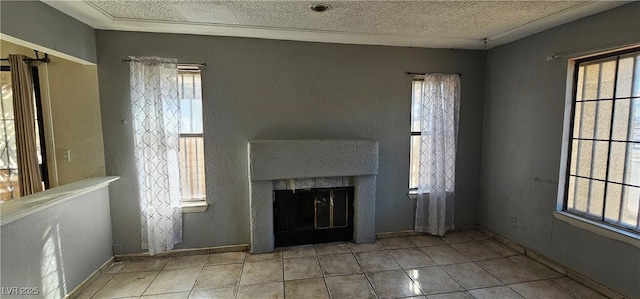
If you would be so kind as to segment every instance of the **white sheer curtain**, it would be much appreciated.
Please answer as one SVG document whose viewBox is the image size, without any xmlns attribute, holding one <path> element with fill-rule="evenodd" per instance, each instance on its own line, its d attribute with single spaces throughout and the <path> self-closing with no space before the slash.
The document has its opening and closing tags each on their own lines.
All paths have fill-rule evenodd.
<svg viewBox="0 0 640 299">
<path fill-rule="evenodd" d="M 132 123 L 134 134 L 134 151 L 139 187 L 139 195 L 141 215 L 142 249 L 148 249 L 151 255 L 173 249 L 174 244 L 182 242 L 182 215 L 180 205 L 180 184 L 178 159 L 180 106 L 178 97 L 177 60 L 157 57 L 130 57 L 130 88 L 132 115 Z"/>
<path fill-rule="evenodd" d="M 458 74 L 426 74 L 424 78 L 420 100 L 421 116 L 420 158 L 418 192 L 415 226 L 415 230 L 441 236 L 447 231 L 454 228 L 453 222 L 454 218 L 453 211 L 454 206 L 455 166 L 460 96 L 460 80 Z"/>
</svg>

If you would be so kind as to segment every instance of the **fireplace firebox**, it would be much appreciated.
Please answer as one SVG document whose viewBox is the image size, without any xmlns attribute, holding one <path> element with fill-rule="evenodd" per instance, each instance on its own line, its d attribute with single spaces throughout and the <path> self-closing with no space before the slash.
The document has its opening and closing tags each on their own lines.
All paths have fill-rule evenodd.
<svg viewBox="0 0 640 299">
<path fill-rule="evenodd" d="M 354 187 L 338 187 L 336 188 L 322 188 L 287 190 L 274 190 L 274 227 L 275 247 L 343 241 L 350 241 L 353 237 L 353 223 L 354 213 L 353 209 L 354 199 Z"/>
</svg>

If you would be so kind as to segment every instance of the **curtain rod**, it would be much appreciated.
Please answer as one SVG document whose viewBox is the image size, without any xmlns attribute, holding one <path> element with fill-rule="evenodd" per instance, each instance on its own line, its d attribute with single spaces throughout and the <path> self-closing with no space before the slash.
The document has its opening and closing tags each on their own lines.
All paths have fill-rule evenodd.
<svg viewBox="0 0 640 299">
<path fill-rule="evenodd" d="M 176 64 L 180 65 L 185 66 L 189 66 L 206 67 L 207 65 L 207 63 L 182 63 L 179 62 Z M 128 58 L 124 58 L 123 57 L 122 62 L 129 62 L 133 60 L 129 58 Z"/>
<path fill-rule="evenodd" d="M 51 61 L 47 53 L 44 53 L 44 57 L 42 58 L 39 57 L 39 52 L 36 50 L 34 50 L 36 58 L 24 58 L 23 61 L 27 62 L 31 62 L 36 61 L 44 63 L 48 63 Z M 6 58 L 1 58 L 0 60 L 3 61 L 7 61 L 10 59 Z"/>
<path fill-rule="evenodd" d="M 605 47 L 597 49 L 579 51 L 568 53 L 564 53 L 547 56 L 545 60 L 550 61 L 563 58 L 569 58 L 573 57 L 577 58 L 581 56 L 588 56 L 593 54 L 597 54 L 599 52 L 607 52 L 627 49 L 637 47 L 640 45 L 636 41 L 636 43 L 622 45 L 610 47 Z"/>
<path fill-rule="evenodd" d="M 430 73 L 424 73 L 412 72 L 406 71 L 405 74 L 410 75 L 426 75 Z M 453 73 L 456 74 L 460 76 L 462 76 L 462 74 L 460 73 Z"/>
</svg>

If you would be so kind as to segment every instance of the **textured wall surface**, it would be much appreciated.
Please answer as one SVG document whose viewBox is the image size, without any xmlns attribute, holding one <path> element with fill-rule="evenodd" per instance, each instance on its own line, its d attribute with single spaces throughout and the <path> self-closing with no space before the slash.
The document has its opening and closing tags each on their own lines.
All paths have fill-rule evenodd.
<svg viewBox="0 0 640 299">
<path fill-rule="evenodd" d="M 378 171 L 378 142 L 370 140 L 258 140 L 248 142 L 249 162 L 251 225 L 251 251 L 255 253 L 272 252 L 274 243 L 273 226 L 273 192 L 274 180 L 289 178 L 355 176 L 354 205 L 354 235 L 353 240 L 358 243 L 367 243 L 375 241 L 375 204 L 376 182 L 375 175 Z"/>
<path fill-rule="evenodd" d="M 1 265 L 2 287 L 39 287 L 39 295 L 32 298 L 62 298 L 112 257 L 111 220 L 109 210 L 108 188 L 104 187 L 58 204 L 54 206 L 24 217 L 2 226 L 0 231 L 2 240 L 1 255 Z M 24 298 L 25 296 L 3 296 L 1 298 Z"/>
<path fill-rule="evenodd" d="M 139 222 L 129 103 L 129 67 L 121 59 L 129 55 L 174 57 L 183 62 L 206 62 L 208 66 L 202 70 L 206 182 L 209 209 L 205 212 L 185 214 L 183 243 L 178 247 L 187 248 L 250 243 L 248 161 L 247 142 L 253 140 L 338 139 L 365 139 L 379 141 L 379 162 L 376 193 L 376 232 L 412 230 L 415 201 L 407 197 L 408 189 L 410 130 L 411 78 L 404 71 L 463 73 L 457 172 L 456 224 L 476 224 L 476 203 L 479 190 L 479 165 L 481 142 L 484 75 L 484 55 L 482 51 L 344 45 L 221 37 L 104 31 L 97 31 L 98 67 L 107 175 L 119 175 L 122 179 L 112 185 L 111 191 L 114 243 L 121 244 L 122 253 L 141 252 L 140 239 Z"/>
<path fill-rule="evenodd" d="M 273 251 L 274 245 L 274 226 L 272 225 L 273 221 L 273 181 L 254 181 L 250 183 L 250 192 L 251 196 L 250 201 L 250 206 L 251 240 L 250 244 L 252 253 L 264 253 Z"/>
<path fill-rule="evenodd" d="M 371 204 L 372 199 L 375 199 L 376 193 L 376 175 L 363 175 L 355 177 L 354 196 L 354 242 L 359 243 L 370 243 L 375 242 L 375 226 L 370 225 L 375 222 L 376 215 L 375 212 L 375 204 Z"/>
<path fill-rule="evenodd" d="M 249 141 L 249 163 L 251 180 L 272 180 L 296 178 L 351 176 L 378 174 L 378 142 L 369 140 L 279 140 L 274 141 L 268 140 Z"/>
<path fill-rule="evenodd" d="M 633 298 L 640 298 L 640 249 L 631 245 L 606 238 L 554 219 L 553 212 L 556 208 L 563 130 L 568 63 L 566 58 L 546 62 L 545 56 L 625 45 L 640 41 L 640 3 L 634 3 L 540 33 L 507 45 L 491 49 L 488 54 L 487 65 L 481 183 L 482 191 L 479 206 L 479 222 L 492 230 L 539 252 L 585 275 Z M 509 217 L 517 217 L 517 229 L 512 229 L 509 224 Z"/>
<path fill-rule="evenodd" d="M 96 63 L 96 49 L 95 30 L 89 26 L 39 1 L 0 1 L 0 32 L 19 39 L 78 58 L 87 62 Z"/>
</svg>

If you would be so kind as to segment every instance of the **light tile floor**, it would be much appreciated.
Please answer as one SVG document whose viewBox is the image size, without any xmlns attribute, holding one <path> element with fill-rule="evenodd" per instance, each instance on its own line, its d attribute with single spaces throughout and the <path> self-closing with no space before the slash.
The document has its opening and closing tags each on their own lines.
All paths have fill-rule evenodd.
<svg viewBox="0 0 640 299">
<path fill-rule="evenodd" d="M 382 239 L 373 244 L 336 243 L 277 248 L 274 253 L 253 255 L 243 252 L 236 252 L 168 258 L 134 262 L 121 262 L 113 264 L 107 272 L 89 285 L 78 298 L 239 298 L 334 298 L 541 298 L 607 298 L 593 290 L 513 250 L 477 231 L 448 233 L 443 238 L 425 235 Z"/>
</svg>

